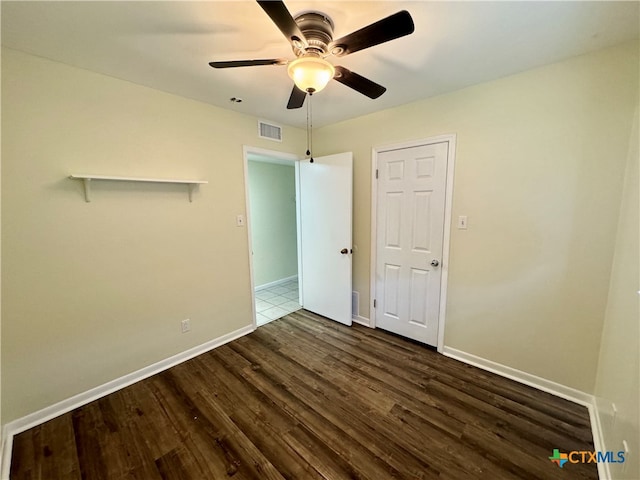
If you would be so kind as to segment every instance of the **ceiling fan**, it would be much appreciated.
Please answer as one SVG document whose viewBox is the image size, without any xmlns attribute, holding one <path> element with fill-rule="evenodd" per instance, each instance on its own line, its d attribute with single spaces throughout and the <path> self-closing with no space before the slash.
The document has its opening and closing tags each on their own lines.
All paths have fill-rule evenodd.
<svg viewBox="0 0 640 480">
<path fill-rule="evenodd" d="M 413 33 L 414 25 L 411 15 L 407 11 L 403 10 L 353 32 L 336 40 L 333 39 L 334 23 L 328 15 L 317 11 L 304 11 L 292 17 L 283 1 L 275 0 L 257 0 L 257 2 L 289 41 L 297 58 L 292 61 L 282 58 L 209 62 L 212 68 L 227 68 L 270 65 L 288 66 L 288 73 L 295 83 L 287 105 L 287 109 L 295 109 L 303 106 L 307 94 L 312 94 L 321 90 L 332 78 L 374 100 L 385 92 L 386 88 L 364 77 L 341 66 L 334 66 L 325 59 L 330 56 L 341 57 Z"/>
</svg>

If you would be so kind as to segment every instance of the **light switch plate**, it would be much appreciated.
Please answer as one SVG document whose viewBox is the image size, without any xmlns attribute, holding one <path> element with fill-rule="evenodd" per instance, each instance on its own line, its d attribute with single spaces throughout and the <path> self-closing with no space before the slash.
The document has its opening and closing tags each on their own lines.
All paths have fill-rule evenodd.
<svg viewBox="0 0 640 480">
<path fill-rule="evenodd" d="M 458 221 L 457 225 L 458 229 L 467 229 L 467 217 L 466 215 L 462 215 L 458 217 Z"/>
</svg>

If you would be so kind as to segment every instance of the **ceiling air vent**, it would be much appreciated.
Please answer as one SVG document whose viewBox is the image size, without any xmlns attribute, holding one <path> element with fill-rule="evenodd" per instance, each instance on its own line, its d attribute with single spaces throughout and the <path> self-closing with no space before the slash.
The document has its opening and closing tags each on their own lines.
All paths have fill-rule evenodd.
<svg viewBox="0 0 640 480">
<path fill-rule="evenodd" d="M 258 123 L 258 134 L 260 138 L 262 138 L 282 142 L 282 127 L 259 120 Z"/>
</svg>

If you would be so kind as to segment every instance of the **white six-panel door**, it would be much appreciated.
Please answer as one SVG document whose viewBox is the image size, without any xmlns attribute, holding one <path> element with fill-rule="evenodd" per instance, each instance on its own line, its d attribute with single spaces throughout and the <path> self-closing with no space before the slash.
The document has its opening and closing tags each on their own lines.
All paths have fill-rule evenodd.
<svg viewBox="0 0 640 480">
<path fill-rule="evenodd" d="M 430 144 L 380 152 L 378 158 L 376 244 L 376 297 L 375 320 L 378 327 L 433 346 L 437 345 L 444 228 L 445 200 L 448 150 L 448 142 Z"/>
</svg>

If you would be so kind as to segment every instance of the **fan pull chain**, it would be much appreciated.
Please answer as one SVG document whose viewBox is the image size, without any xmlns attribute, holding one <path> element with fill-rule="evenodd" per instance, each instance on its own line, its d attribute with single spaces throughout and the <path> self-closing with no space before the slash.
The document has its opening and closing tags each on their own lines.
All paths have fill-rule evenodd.
<svg viewBox="0 0 640 480">
<path fill-rule="evenodd" d="M 306 155 L 309 156 L 311 155 L 310 147 L 309 130 L 309 102 L 307 102 L 306 109 L 306 138 L 307 146 Z"/>
<path fill-rule="evenodd" d="M 314 162 L 312 151 L 313 148 L 312 143 L 313 142 L 312 135 L 312 92 L 309 92 L 309 97 L 307 103 L 307 148 L 306 155 L 310 157 L 310 163 Z"/>
</svg>

